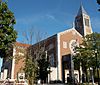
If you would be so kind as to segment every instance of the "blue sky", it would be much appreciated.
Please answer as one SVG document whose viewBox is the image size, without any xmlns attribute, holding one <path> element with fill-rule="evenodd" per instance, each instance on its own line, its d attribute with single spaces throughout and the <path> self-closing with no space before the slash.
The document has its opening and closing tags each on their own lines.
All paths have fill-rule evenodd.
<svg viewBox="0 0 100 85">
<path fill-rule="evenodd" d="M 97 11 L 98 7 L 98 3 L 97 5 L 96 0 L 8 0 L 8 5 L 10 9 L 14 14 L 16 19 L 16 23 L 15 28 L 18 32 L 18 37 L 17 41 L 23 42 L 22 41 L 22 33 L 27 30 L 31 30 L 29 29 L 34 28 L 40 30 L 42 32 L 47 32 L 47 33 L 49 36 L 59 32 L 63 31 L 72 27 L 72 24 L 74 20 L 80 6 L 81 1 L 85 9 L 90 16 L 92 25 L 93 31 L 98 32 L 100 32 L 99 25 L 100 27 L 100 17 L 99 19 L 100 13 Z"/>
<path fill-rule="evenodd" d="M 16 25 L 14 27 L 18 32 L 18 36 L 17 41 L 22 42 L 23 40 L 22 34 L 23 32 L 31 29 L 32 28 L 39 30 L 42 32 L 48 32 L 46 33 L 50 36 L 57 33 L 65 30 L 71 28 L 76 15 L 79 9 L 81 1 L 85 9 L 90 16 L 93 30 L 95 32 L 100 32 L 100 27 L 99 29 L 100 23 L 100 12 L 97 11 L 98 7 L 99 7 L 95 0 L 8 0 L 8 5 L 9 9 L 13 12 L 16 19 Z"/>
</svg>

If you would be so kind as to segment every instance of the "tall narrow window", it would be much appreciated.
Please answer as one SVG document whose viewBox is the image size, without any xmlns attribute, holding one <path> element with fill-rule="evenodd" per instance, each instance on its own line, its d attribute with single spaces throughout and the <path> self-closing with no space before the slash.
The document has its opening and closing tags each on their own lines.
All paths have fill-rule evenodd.
<svg viewBox="0 0 100 85">
<path fill-rule="evenodd" d="M 67 48 L 67 42 L 63 41 L 63 48 Z"/>
<path fill-rule="evenodd" d="M 54 56 L 53 52 L 50 56 L 50 62 L 51 66 L 54 66 Z"/>
<path fill-rule="evenodd" d="M 89 26 L 89 19 L 85 19 L 85 25 L 88 26 Z"/>
</svg>

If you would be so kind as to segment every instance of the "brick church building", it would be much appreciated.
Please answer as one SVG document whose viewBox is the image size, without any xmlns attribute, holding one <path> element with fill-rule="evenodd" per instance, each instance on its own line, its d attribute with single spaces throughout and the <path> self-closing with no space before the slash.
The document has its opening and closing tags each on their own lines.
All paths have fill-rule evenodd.
<svg viewBox="0 0 100 85">
<path fill-rule="evenodd" d="M 91 22 L 90 23 L 90 18 L 86 11 L 85 10 L 82 5 L 81 5 L 77 14 L 75 18 L 75 21 L 72 28 L 69 29 L 62 32 L 60 32 L 54 35 L 47 38 L 48 39 L 43 40 L 44 43 L 45 41 L 45 46 L 50 63 L 50 68 L 51 72 L 49 76 L 49 80 L 60 80 L 66 83 L 68 78 L 70 74 L 71 60 L 71 56 L 75 55 L 74 54 L 74 47 L 80 45 L 78 44 L 82 43 L 82 41 L 83 37 L 87 35 L 92 33 Z M 15 63 L 15 60 L 13 59 L 11 64 L 10 71 L 8 68 L 10 67 L 5 67 L 5 65 L 7 64 L 3 63 L 2 75 L 1 73 L 3 79 L 4 78 L 5 74 L 7 78 L 8 74 L 11 79 L 15 79 L 17 78 L 17 74 L 20 73 L 19 70 L 23 64 L 20 59 L 19 62 L 20 63 Z M 78 70 L 74 70 L 74 74 L 78 81 L 79 81 L 79 74 Z M 28 48 L 29 46 L 30 45 L 18 44 L 17 42 L 18 47 L 23 47 Z M 31 46 L 35 49 L 32 51 L 36 51 L 35 46 L 37 44 L 35 44 Z M 15 54 L 14 55 L 17 53 L 15 52 L 14 52 Z M 7 69 L 7 71 L 4 70 Z"/>
</svg>

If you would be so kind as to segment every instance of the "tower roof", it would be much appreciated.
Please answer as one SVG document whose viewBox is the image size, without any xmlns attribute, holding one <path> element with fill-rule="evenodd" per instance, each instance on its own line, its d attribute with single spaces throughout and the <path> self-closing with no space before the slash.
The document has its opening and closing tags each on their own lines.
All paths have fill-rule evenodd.
<svg viewBox="0 0 100 85">
<path fill-rule="evenodd" d="M 77 16 L 79 16 L 83 14 L 84 14 L 88 15 L 84 8 L 82 4 L 81 4 L 80 8 L 78 12 Z"/>
</svg>

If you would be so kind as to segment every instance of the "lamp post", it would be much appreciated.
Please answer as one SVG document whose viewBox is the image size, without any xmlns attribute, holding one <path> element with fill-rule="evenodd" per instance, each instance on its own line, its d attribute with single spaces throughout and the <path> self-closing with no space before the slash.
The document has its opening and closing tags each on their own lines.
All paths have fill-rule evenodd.
<svg viewBox="0 0 100 85">
<path fill-rule="evenodd" d="M 50 83 L 50 78 L 51 80 L 50 75 L 50 63 L 48 59 L 48 51 L 46 49 L 45 53 L 46 55 L 46 59 L 49 64 L 49 65 L 47 69 L 48 74 L 47 75 L 47 83 Z"/>
<path fill-rule="evenodd" d="M 94 85 L 94 80 L 93 73 L 93 69 L 94 68 L 90 67 L 90 73 L 92 81 L 92 85 Z"/>
<path fill-rule="evenodd" d="M 97 50 L 95 50 L 95 54 L 96 60 L 96 70 L 98 82 L 98 85 L 100 85 L 99 75 L 98 64 L 97 52 Z"/>
</svg>

